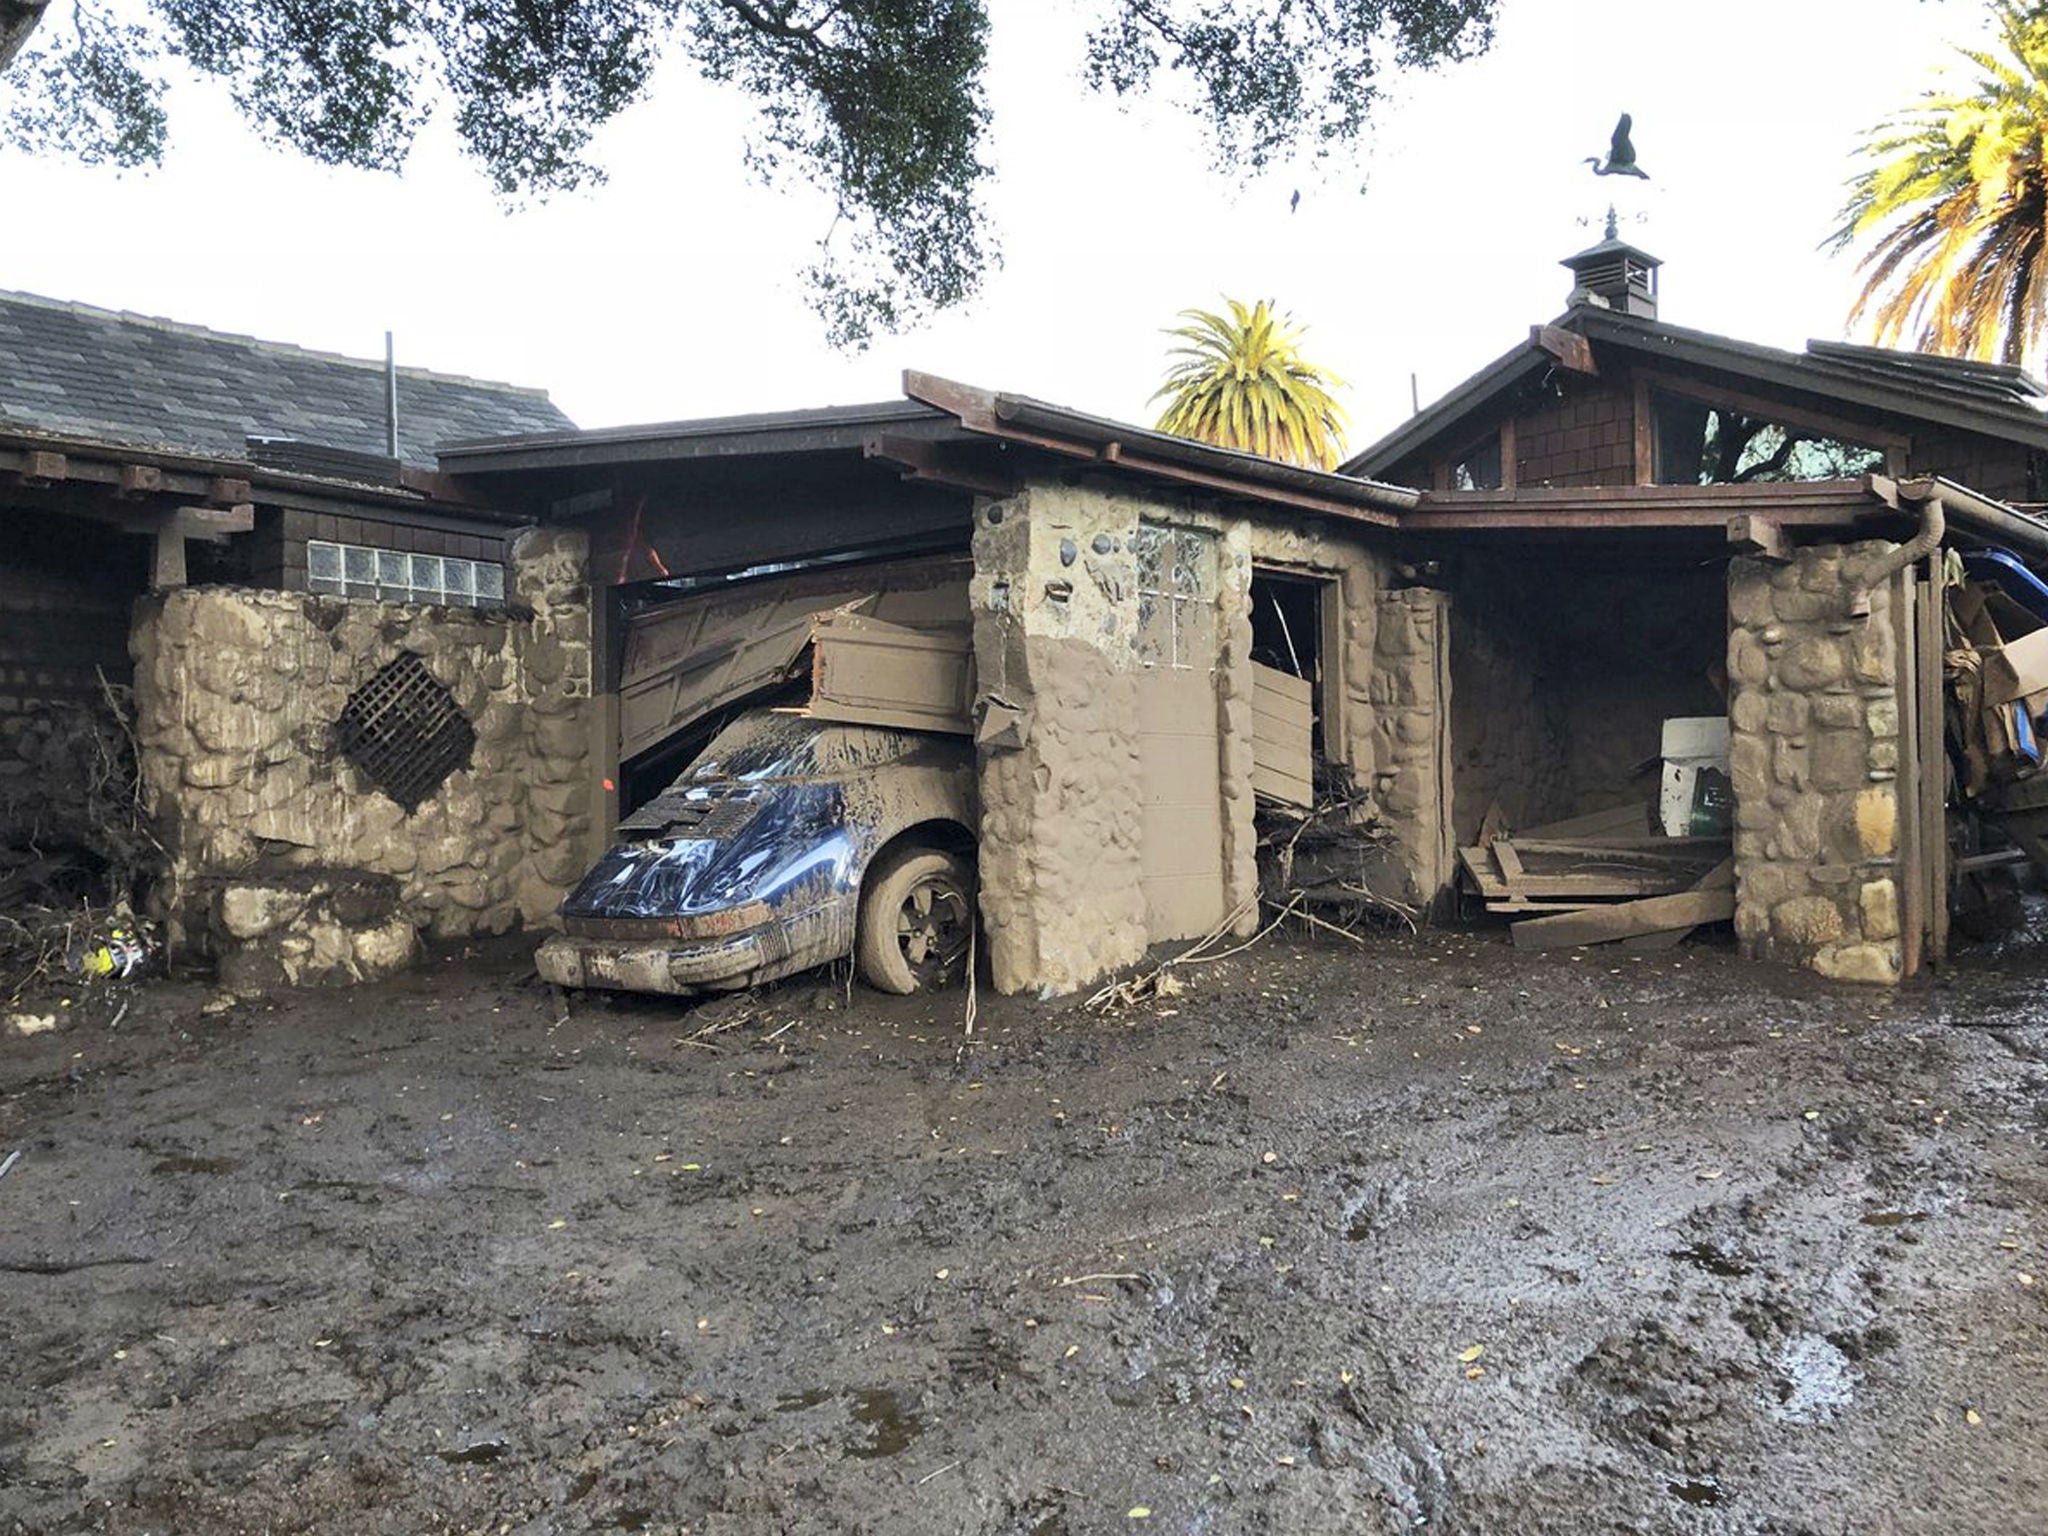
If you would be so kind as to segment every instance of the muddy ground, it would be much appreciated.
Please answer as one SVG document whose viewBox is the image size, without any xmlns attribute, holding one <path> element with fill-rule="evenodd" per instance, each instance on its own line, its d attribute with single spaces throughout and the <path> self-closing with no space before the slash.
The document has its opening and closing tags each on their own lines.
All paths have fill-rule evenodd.
<svg viewBox="0 0 2048 1536">
<path fill-rule="evenodd" d="M 1893 998 L 1752 968 L 1709 946 L 1662 955 L 1519 955 L 1494 937 L 1434 935 L 1347 947 L 1277 943 L 1190 974 L 1187 993 L 1108 1021 L 1066 1005 L 982 998 L 977 1037 L 963 1041 L 959 998 L 891 1001 L 803 982 L 711 1011 L 583 997 L 563 1012 L 515 950 L 447 957 L 396 984 L 204 1013 L 205 990 L 168 983 L 84 993 L 50 1033 L 0 1043 L 0 1221 L 0 1530 L 11 1532 L 987 1532 L 1940 1533 L 2037 1531 L 2048 1525 L 2046 956 L 2019 949 Z"/>
</svg>

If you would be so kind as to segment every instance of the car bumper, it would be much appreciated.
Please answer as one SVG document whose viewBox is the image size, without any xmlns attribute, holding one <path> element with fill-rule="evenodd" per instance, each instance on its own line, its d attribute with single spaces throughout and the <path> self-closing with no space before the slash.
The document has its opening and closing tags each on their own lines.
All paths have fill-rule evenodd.
<svg viewBox="0 0 2048 1536">
<path fill-rule="evenodd" d="M 536 969 L 544 980 L 562 986 L 684 995 L 743 986 L 766 964 L 761 935 L 752 933 L 714 944 L 667 941 L 620 942 L 557 935 L 544 942 L 535 956 Z"/>
<path fill-rule="evenodd" d="M 761 926 L 718 939 L 650 935 L 646 937 L 595 937 L 571 933 L 553 935 L 541 945 L 534 959 L 543 980 L 562 986 L 688 996 L 704 992 L 737 990 L 844 957 L 852 948 L 853 904 L 837 900 Z"/>
</svg>

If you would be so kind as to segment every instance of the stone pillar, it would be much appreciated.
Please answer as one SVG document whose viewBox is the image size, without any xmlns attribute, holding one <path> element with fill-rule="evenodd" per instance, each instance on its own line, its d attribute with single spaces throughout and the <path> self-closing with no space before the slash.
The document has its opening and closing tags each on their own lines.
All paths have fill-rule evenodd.
<svg viewBox="0 0 2048 1536">
<path fill-rule="evenodd" d="M 1445 778 L 1449 716 L 1447 659 L 1448 611 L 1446 595 L 1433 589 L 1415 587 L 1378 593 L 1370 655 L 1369 692 L 1377 738 L 1374 783 L 1377 803 L 1403 854 L 1415 902 L 1424 906 L 1435 904 L 1449 881 L 1448 787 Z"/>
<path fill-rule="evenodd" d="M 1147 945 L 1146 907 L 1141 885 L 1137 668 L 1135 659 L 1136 573 L 1128 536 L 1138 520 L 1137 505 L 1085 488 L 1041 485 L 977 509 L 970 591 L 980 698 L 980 896 L 995 987 L 1000 991 L 1067 992 L 1144 955 Z"/>
<path fill-rule="evenodd" d="M 1248 938 L 1259 926 L 1256 802 L 1253 780 L 1255 757 L 1253 703 L 1251 583 L 1253 572 L 1250 525 L 1239 519 L 1224 526 L 1218 548 L 1218 621 L 1219 775 L 1222 798 L 1222 848 L 1225 911 L 1246 907 L 1235 931 Z"/>
<path fill-rule="evenodd" d="M 1874 589 L 1867 618 L 1849 617 L 1851 592 L 1893 543 L 1801 547 L 1787 563 L 1737 557 L 1728 568 L 1731 774 L 1735 796 L 1736 929 L 1746 955 L 1805 966 L 1832 978 L 1877 983 L 1896 983 L 1904 966 L 1899 911 L 1897 766 L 1901 681 L 1890 586 Z"/>
<path fill-rule="evenodd" d="M 525 703 L 521 727 L 528 762 L 527 805 L 519 828 L 522 852 L 514 894 L 522 921 L 531 927 L 546 922 L 568 888 L 592 861 L 590 718 L 593 708 L 593 633 L 587 535 L 571 528 L 535 528 L 520 535 L 510 550 L 512 596 L 528 616 L 516 641 Z"/>
</svg>

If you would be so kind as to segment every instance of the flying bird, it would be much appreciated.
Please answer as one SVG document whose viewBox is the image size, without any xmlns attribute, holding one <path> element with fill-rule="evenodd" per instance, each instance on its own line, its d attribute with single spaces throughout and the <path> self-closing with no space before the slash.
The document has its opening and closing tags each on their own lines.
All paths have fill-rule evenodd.
<svg viewBox="0 0 2048 1536">
<path fill-rule="evenodd" d="M 1299 189 L 1293 191 L 1290 201 L 1290 213 L 1295 212 L 1298 208 L 1301 196 Z"/>
<path fill-rule="evenodd" d="M 1599 176 L 1624 175 L 1646 180 L 1651 178 L 1636 164 L 1636 152 L 1630 138 L 1632 119 L 1629 113 L 1623 112 L 1612 134 L 1609 152 L 1604 163 L 1597 157 L 1587 157 L 1585 163 L 1594 167 L 1594 174 Z"/>
</svg>

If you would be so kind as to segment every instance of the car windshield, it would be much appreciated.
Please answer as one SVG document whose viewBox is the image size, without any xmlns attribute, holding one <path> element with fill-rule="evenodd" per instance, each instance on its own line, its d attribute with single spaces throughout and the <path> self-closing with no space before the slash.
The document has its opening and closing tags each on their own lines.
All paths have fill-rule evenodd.
<svg viewBox="0 0 2048 1536">
<path fill-rule="evenodd" d="M 725 783 L 836 776 L 902 759 L 928 744 L 917 734 L 877 727 L 849 726 L 766 710 L 751 711 L 722 730 L 674 787 L 687 788 Z"/>
</svg>

